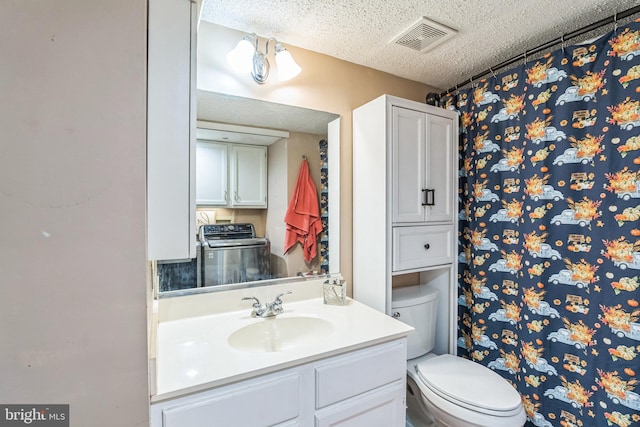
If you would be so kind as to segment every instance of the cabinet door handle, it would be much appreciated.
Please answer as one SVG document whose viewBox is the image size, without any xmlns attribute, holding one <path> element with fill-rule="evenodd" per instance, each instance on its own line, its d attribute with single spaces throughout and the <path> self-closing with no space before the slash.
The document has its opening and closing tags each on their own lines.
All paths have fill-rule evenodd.
<svg viewBox="0 0 640 427">
<path fill-rule="evenodd" d="M 424 194 L 424 202 L 421 204 L 424 206 L 434 206 L 435 204 L 435 189 L 421 189 Z"/>
<path fill-rule="evenodd" d="M 229 201 L 229 197 L 228 192 L 229 191 L 225 190 L 224 197 L 225 202 L 228 202 Z"/>
<path fill-rule="evenodd" d="M 431 249 L 430 248 L 430 243 L 429 245 L 428 243 L 424 245 L 425 250 Z"/>
<path fill-rule="evenodd" d="M 428 206 L 434 206 L 435 204 L 435 189 L 429 189 L 431 190 L 427 190 L 428 198 Z"/>
<path fill-rule="evenodd" d="M 238 195 L 237 191 L 234 191 L 234 193 L 235 201 L 238 202 L 240 201 L 240 199 Z"/>
</svg>

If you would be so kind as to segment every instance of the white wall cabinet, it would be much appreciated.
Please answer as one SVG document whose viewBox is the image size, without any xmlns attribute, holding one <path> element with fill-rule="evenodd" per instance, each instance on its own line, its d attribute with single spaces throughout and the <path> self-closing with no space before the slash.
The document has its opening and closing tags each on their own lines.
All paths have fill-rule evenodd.
<svg viewBox="0 0 640 427">
<path fill-rule="evenodd" d="M 391 314 L 392 279 L 395 274 L 420 273 L 420 284 L 428 284 L 439 289 L 444 308 L 438 312 L 439 336 L 447 336 L 441 352 L 453 352 L 455 348 L 455 310 L 457 270 L 454 253 L 457 236 L 456 208 L 457 192 L 457 146 L 458 118 L 456 112 L 387 95 L 383 95 L 353 111 L 353 294 L 355 299 L 387 314 Z"/>
<path fill-rule="evenodd" d="M 147 174 L 147 257 L 150 260 L 195 258 L 195 135 L 196 127 L 195 112 L 197 4 L 187 0 L 150 0 L 148 14 L 148 57 Z"/>
<path fill-rule="evenodd" d="M 398 106 L 392 106 L 392 165 L 391 174 L 393 202 L 392 207 L 393 223 L 444 222 L 453 222 L 453 183 L 451 179 L 453 154 L 452 133 L 453 120 L 448 117 L 435 116 Z"/>
<path fill-rule="evenodd" d="M 213 426 L 256 427 L 278 426 L 323 427 L 335 426 L 356 427 L 405 427 L 406 353 L 406 339 L 403 338 L 351 352 L 220 387 L 157 403 L 151 404 L 151 427 L 209 427 Z"/>
<path fill-rule="evenodd" d="M 267 208 L 267 147 L 239 144 L 232 144 L 199 140 L 197 144 L 196 187 L 196 204 L 201 205 L 237 208 Z"/>
</svg>

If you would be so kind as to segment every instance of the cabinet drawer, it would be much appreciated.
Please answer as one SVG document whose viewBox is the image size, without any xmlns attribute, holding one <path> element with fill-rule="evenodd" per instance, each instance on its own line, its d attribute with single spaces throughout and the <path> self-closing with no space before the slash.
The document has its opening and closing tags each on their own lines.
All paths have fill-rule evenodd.
<svg viewBox="0 0 640 427">
<path fill-rule="evenodd" d="M 299 416 L 300 379 L 298 372 L 278 378 L 274 377 L 260 381 L 251 381 L 240 387 L 232 386 L 220 389 L 220 393 L 211 397 L 189 403 L 166 408 L 162 411 L 163 427 L 199 427 L 226 426 L 249 427 L 261 425 L 277 425 L 289 421 L 286 425 L 296 425 L 294 418 Z"/>
<path fill-rule="evenodd" d="M 452 247 L 453 243 L 452 228 L 449 224 L 442 226 L 426 226 L 404 227 L 394 227 L 392 232 L 393 238 L 393 250 L 392 271 L 398 271 L 417 269 L 437 265 L 447 264 L 452 262 Z"/>
<path fill-rule="evenodd" d="M 316 392 L 316 409 L 322 408 L 329 405 L 405 378 L 406 370 L 406 339 L 355 352 L 347 356 L 334 358 L 331 362 L 317 364 L 315 368 Z"/>
</svg>

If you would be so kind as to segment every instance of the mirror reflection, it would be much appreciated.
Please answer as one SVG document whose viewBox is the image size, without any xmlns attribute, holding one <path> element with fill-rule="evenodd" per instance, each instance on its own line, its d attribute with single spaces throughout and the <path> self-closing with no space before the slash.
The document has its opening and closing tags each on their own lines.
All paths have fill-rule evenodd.
<svg viewBox="0 0 640 427">
<path fill-rule="evenodd" d="M 198 127 L 196 149 L 196 201 L 198 256 L 195 260 L 158 261 L 159 291 L 166 296 L 195 288 L 214 290 L 268 284 L 288 278 L 312 277 L 339 270 L 329 267 L 329 217 L 328 202 L 330 162 L 328 156 L 329 123 L 334 122 L 332 136 L 335 140 L 337 114 L 199 90 L 197 96 Z M 338 171 L 340 165 L 330 165 Z"/>
</svg>

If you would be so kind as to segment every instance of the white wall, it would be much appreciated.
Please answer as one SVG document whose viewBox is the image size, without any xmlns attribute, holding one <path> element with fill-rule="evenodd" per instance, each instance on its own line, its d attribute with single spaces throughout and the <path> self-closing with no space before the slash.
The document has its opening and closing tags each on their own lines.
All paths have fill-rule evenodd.
<svg viewBox="0 0 640 427">
<path fill-rule="evenodd" d="M 71 426 L 148 426 L 145 225 L 146 0 L 75 0 L 53 1 L 31 0 L 3 0 L 0 4 L 0 59 L 0 130 L 0 403 L 70 403 Z"/>
</svg>

